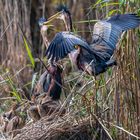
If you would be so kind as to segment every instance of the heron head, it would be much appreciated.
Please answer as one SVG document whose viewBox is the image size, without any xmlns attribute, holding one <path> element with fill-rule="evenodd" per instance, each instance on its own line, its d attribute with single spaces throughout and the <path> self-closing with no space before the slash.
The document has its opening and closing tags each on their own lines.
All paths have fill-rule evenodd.
<svg viewBox="0 0 140 140">
<path fill-rule="evenodd" d="M 46 25 L 55 19 L 59 19 L 63 20 L 66 26 L 67 31 L 68 30 L 72 30 L 72 23 L 71 14 L 68 8 L 66 7 L 68 6 L 63 5 L 59 5 L 57 8 L 57 13 L 49 18 L 48 17 L 48 21 L 43 23 L 45 25 Z"/>
<path fill-rule="evenodd" d="M 57 18 L 64 20 L 66 20 L 67 17 L 68 19 L 71 14 L 67 6 L 63 4 L 59 4 L 61 5 L 58 5 L 57 10 L 57 12 L 61 12 L 61 13 Z"/>
<path fill-rule="evenodd" d="M 47 21 L 47 19 L 43 17 L 41 17 L 38 21 L 39 26 L 42 27 L 45 21 L 46 23 Z"/>
<path fill-rule="evenodd" d="M 67 6 L 62 4 L 61 4 L 57 6 L 56 11 L 58 13 L 55 14 L 49 18 L 48 19 L 46 22 L 44 22 L 45 25 L 49 23 L 55 19 L 57 18 L 58 19 L 66 20 L 67 17 L 68 19 L 71 15 L 71 14 Z"/>
<path fill-rule="evenodd" d="M 50 24 L 51 21 L 50 21 L 43 17 L 42 17 L 38 20 L 38 24 L 41 29 L 41 31 L 45 33 L 48 29 L 54 26 L 55 25 Z"/>
</svg>

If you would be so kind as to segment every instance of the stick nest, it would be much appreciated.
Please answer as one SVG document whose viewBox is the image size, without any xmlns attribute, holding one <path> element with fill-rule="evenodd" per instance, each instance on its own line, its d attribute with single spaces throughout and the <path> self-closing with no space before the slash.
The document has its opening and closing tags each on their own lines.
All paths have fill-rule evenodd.
<svg viewBox="0 0 140 140">
<path fill-rule="evenodd" d="M 74 119 L 74 116 L 70 116 L 70 114 L 66 114 L 66 115 L 62 117 L 56 116 L 56 113 L 54 117 L 54 115 L 50 117 L 45 117 L 34 123 L 27 126 L 20 130 L 20 134 L 19 134 L 13 139 L 16 140 L 68 140 L 66 139 L 75 140 L 92 140 L 93 135 L 91 130 L 95 127 L 95 124 L 89 119 L 83 119 L 85 120 L 80 119 L 78 120 Z"/>
</svg>

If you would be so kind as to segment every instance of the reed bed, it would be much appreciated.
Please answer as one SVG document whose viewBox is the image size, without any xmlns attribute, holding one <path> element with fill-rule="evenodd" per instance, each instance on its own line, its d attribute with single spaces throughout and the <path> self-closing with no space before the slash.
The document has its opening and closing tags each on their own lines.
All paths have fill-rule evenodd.
<svg viewBox="0 0 140 140">
<path fill-rule="evenodd" d="M 84 73 L 77 72 L 65 73 L 64 77 L 64 86 L 62 98 L 62 106 L 60 110 L 66 107 L 67 113 L 62 117 L 55 113 L 48 117 L 45 117 L 34 123 L 25 125 L 24 129 L 18 130 L 19 134 L 14 138 L 15 140 L 26 139 L 36 139 L 64 140 L 69 139 L 76 140 L 89 139 L 99 140 L 97 139 L 106 140 L 134 140 L 140 139 L 140 61 L 140 32 L 138 27 L 137 29 L 126 32 L 121 36 L 115 53 L 113 57 L 117 59 L 117 66 L 110 68 L 107 72 L 96 77 L 89 76 Z M 43 70 L 42 64 L 36 62 L 36 59 L 39 55 L 43 60 L 43 53 L 45 48 L 41 40 L 39 29 L 36 23 L 38 18 L 43 15 L 48 17 L 54 13 L 55 5 L 63 1 L 60 0 L 56 1 L 51 1 L 47 6 L 48 0 L 43 0 L 39 2 L 35 2 L 30 0 L 21 1 L 15 0 L 7 1 L 9 0 L 0 0 L 0 8 L 2 9 L 0 12 L 0 44 L 1 48 L 0 57 L 0 90 L 1 88 L 0 96 L 0 100 L 2 100 L 0 110 L 2 112 L 8 109 L 13 102 L 26 103 L 30 100 L 31 92 L 31 87 L 34 82 L 32 76 L 37 72 L 41 74 Z M 90 41 L 92 28 L 96 20 L 102 19 L 118 13 L 136 13 L 140 16 L 140 2 L 136 0 L 112 0 L 108 1 L 96 0 L 89 0 L 86 4 L 84 0 L 70 1 L 64 0 L 63 2 L 69 5 L 74 23 L 75 32 L 89 39 Z M 58 27 L 56 22 L 55 24 L 56 28 Z M 70 62 L 66 59 L 66 63 Z"/>
</svg>

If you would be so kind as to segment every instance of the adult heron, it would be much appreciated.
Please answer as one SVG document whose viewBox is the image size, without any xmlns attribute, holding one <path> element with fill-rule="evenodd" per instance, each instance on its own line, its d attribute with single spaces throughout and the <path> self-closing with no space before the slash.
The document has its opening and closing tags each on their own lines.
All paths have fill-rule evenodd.
<svg viewBox="0 0 140 140">
<path fill-rule="evenodd" d="M 69 54 L 71 61 L 76 65 L 78 69 L 82 70 L 91 75 L 97 75 L 104 72 L 110 67 L 114 65 L 116 65 L 116 61 L 111 58 L 114 53 L 115 48 L 116 50 L 116 45 L 120 36 L 121 36 L 122 32 L 138 27 L 140 23 L 140 18 L 135 14 L 119 14 L 114 16 L 113 16 L 106 20 L 103 20 L 99 21 L 94 25 L 93 32 L 92 40 L 90 44 L 87 43 L 86 40 L 77 35 L 69 31 L 65 32 L 61 32 L 57 33 L 51 42 L 46 52 L 46 55 L 51 62 L 56 62 Z M 54 15 L 53 17 L 50 21 L 44 22 L 43 25 L 46 25 L 56 18 L 60 17 L 67 17 L 63 15 L 66 15 L 66 13 L 68 18 L 69 14 L 64 10 L 63 10 Z M 72 22 L 67 22 L 66 18 L 63 18 L 64 22 L 68 24 L 67 27 L 72 27 Z M 69 19 L 71 18 L 70 16 Z"/>
</svg>

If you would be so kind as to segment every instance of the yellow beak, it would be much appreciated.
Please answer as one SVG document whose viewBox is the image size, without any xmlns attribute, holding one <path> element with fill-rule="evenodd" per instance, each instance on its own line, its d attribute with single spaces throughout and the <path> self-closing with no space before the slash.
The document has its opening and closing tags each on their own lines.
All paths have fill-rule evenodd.
<svg viewBox="0 0 140 140">
<path fill-rule="evenodd" d="M 55 26 L 51 24 L 47 24 L 47 26 L 48 28 L 53 27 Z"/>
<path fill-rule="evenodd" d="M 45 25 L 47 25 L 55 19 L 60 16 L 60 13 L 61 15 L 63 11 L 61 11 L 57 13 L 49 18 L 48 21 L 43 23 Z"/>
</svg>

